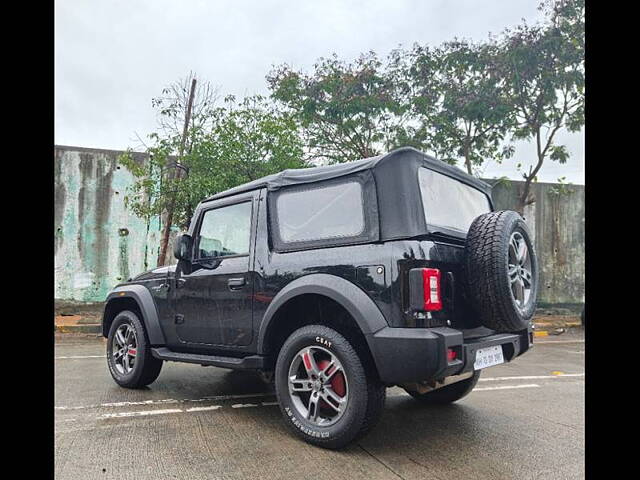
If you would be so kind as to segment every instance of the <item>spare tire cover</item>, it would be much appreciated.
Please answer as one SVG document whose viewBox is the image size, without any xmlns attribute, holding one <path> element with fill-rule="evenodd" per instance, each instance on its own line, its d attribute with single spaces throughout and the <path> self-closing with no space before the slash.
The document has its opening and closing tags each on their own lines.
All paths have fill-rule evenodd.
<svg viewBox="0 0 640 480">
<path fill-rule="evenodd" d="M 487 213 L 476 218 L 469 229 L 465 247 L 465 269 L 467 295 L 474 311 L 482 325 L 499 332 L 513 332 L 527 328 L 535 312 L 538 292 L 538 262 L 529 230 L 523 219 L 517 212 L 505 210 Z"/>
</svg>

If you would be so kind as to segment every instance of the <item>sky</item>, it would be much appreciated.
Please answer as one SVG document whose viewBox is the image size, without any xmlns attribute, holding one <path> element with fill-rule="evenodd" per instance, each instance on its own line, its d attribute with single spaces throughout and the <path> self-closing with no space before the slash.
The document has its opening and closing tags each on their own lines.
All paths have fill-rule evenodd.
<svg viewBox="0 0 640 480">
<path fill-rule="evenodd" d="M 399 45 L 410 47 L 415 43 L 436 45 L 456 37 L 479 41 L 521 22 L 534 23 L 543 19 L 536 0 L 288 0 L 173 0 L 103 0 L 96 2 L 81 0 L 55 0 L 55 144 L 120 150 L 141 145 L 136 135 L 144 139 L 157 128 L 157 119 L 150 102 L 168 84 L 194 71 L 198 78 L 219 86 L 222 95 L 233 94 L 239 97 L 259 93 L 268 94 L 265 76 L 273 66 L 285 63 L 296 69 L 310 71 L 316 59 L 336 53 L 342 59 L 353 60 L 362 52 L 373 50 L 382 58 Z M 540 172 L 538 181 L 553 182 L 564 176 L 569 183 L 584 184 L 584 129 L 577 133 L 561 132 L 557 140 L 566 145 L 572 157 L 564 166 L 548 161 Z M 516 169 L 518 161 L 525 169 L 534 162 L 534 144 L 517 143 L 515 157 L 500 165 L 492 161 L 487 162 L 482 176 L 488 178 L 505 176 L 515 179 L 521 178 Z"/>
</svg>

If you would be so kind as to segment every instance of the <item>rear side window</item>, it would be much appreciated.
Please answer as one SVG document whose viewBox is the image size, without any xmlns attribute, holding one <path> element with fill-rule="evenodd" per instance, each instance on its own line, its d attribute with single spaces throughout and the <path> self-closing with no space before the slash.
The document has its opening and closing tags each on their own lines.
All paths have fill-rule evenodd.
<svg viewBox="0 0 640 480">
<path fill-rule="evenodd" d="M 491 211 L 489 199 L 483 192 L 452 178 L 421 166 L 419 170 L 419 181 L 426 224 L 432 227 L 441 227 L 457 231 L 466 234 L 472 222 L 477 216 Z"/>
<path fill-rule="evenodd" d="M 277 227 L 280 239 L 286 243 L 293 243 L 361 236 L 365 229 L 365 223 L 362 188 L 361 184 L 355 180 L 338 184 L 316 188 L 300 189 L 282 193 L 277 197 L 276 205 L 278 220 Z"/>
</svg>

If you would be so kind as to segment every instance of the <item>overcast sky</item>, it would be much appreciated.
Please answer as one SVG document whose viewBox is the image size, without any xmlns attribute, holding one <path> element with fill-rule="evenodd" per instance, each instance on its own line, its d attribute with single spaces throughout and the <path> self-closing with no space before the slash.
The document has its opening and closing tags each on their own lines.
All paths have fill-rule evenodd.
<svg viewBox="0 0 640 480">
<path fill-rule="evenodd" d="M 151 105 L 151 98 L 159 95 L 164 86 L 194 71 L 199 78 L 220 86 L 222 93 L 242 96 L 257 93 L 268 94 L 265 75 L 273 65 L 287 63 L 295 68 L 310 70 L 316 58 L 336 52 L 340 58 L 352 60 L 362 52 L 373 50 L 382 57 L 401 44 L 409 48 L 414 42 L 436 45 L 455 36 L 477 40 L 486 39 L 489 33 L 497 33 L 526 19 L 529 24 L 542 20 L 537 0 L 324 0 L 320 1 L 234 0 L 135 0 L 55 0 L 55 144 L 120 150 L 138 145 L 136 133 L 143 138 L 155 129 L 156 117 Z M 562 133 L 558 139 L 569 147 L 571 158 L 565 166 L 547 162 L 539 176 L 539 181 L 555 181 L 561 176 L 574 183 L 584 183 L 584 130 L 577 134 Z M 488 162 L 484 177 L 507 176 L 518 179 L 515 163 L 531 164 L 534 157 L 533 145 L 520 144 L 515 158 L 500 165 Z"/>
</svg>

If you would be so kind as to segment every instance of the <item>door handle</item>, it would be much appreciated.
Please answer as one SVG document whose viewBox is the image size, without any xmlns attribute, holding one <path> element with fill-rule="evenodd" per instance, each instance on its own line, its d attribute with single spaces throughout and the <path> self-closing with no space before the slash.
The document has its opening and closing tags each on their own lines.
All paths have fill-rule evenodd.
<svg viewBox="0 0 640 480">
<path fill-rule="evenodd" d="M 246 279 L 244 278 L 233 278 L 228 280 L 228 286 L 230 290 L 238 290 L 243 288 L 246 283 Z"/>
<path fill-rule="evenodd" d="M 164 290 L 168 290 L 169 286 L 169 284 L 168 283 L 164 283 L 157 286 L 151 287 L 151 289 L 155 291 L 160 292 Z"/>
</svg>

